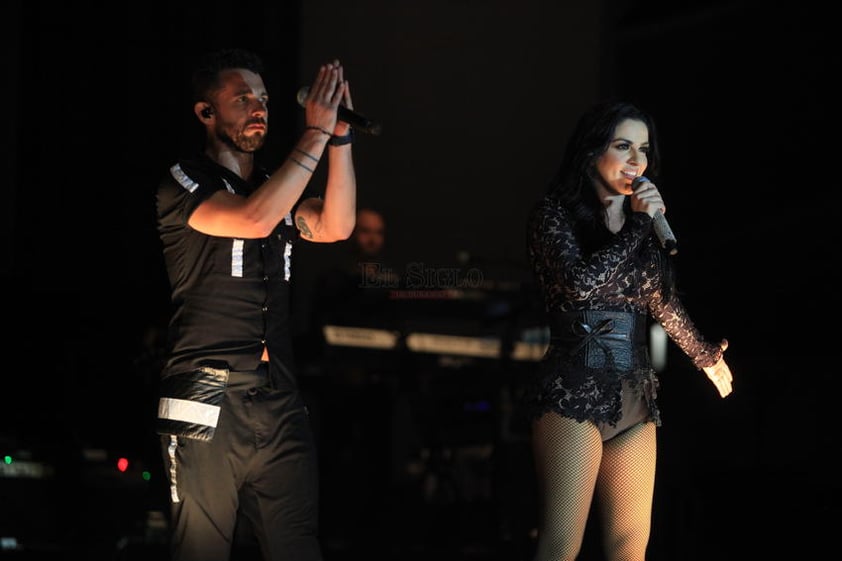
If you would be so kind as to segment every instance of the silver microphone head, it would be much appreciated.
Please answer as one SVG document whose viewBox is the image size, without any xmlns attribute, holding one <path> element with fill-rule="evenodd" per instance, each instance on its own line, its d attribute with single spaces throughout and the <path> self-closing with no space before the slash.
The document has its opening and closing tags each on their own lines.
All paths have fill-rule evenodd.
<svg viewBox="0 0 842 561">
<path fill-rule="evenodd" d="M 637 188 L 640 184 L 649 180 L 646 177 L 641 175 L 641 176 L 636 177 L 632 182 L 631 186 L 633 190 Z"/>
</svg>

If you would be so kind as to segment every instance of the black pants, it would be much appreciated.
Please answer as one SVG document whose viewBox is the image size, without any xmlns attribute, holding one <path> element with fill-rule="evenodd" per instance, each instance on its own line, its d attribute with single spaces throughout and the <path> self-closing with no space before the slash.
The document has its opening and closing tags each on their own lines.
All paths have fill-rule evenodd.
<svg viewBox="0 0 842 561">
<path fill-rule="evenodd" d="M 317 539 L 318 511 L 318 469 L 315 445 L 308 414 L 297 389 L 270 389 L 264 369 L 253 372 L 231 372 L 214 439 L 208 442 L 167 435 L 161 437 L 164 465 L 169 478 L 172 512 L 171 550 L 173 561 L 225 561 L 229 559 L 239 513 L 249 521 L 265 561 L 320 561 L 322 557 Z"/>
</svg>

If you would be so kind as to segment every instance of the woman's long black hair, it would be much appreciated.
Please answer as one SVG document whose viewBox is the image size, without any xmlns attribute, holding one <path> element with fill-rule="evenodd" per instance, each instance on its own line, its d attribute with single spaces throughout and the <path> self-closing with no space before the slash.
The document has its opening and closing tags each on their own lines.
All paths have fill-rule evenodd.
<svg viewBox="0 0 842 561">
<path fill-rule="evenodd" d="M 604 101 L 593 106 L 581 116 L 567 142 L 559 169 L 548 187 L 547 195 L 569 210 L 583 233 L 588 232 L 583 237 L 586 249 L 590 242 L 601 244 L 609 234 L 604 225 L 604 205 L 597 195 L 593 183 L 597 173 L 596 166 L 597 159 L 609 148 L 618 125 L 626 119 L 640 121 L 647 126 L 649 137 L 646 176 L 656 182 L 660 166 L 660 156 L 656 126 L 651 116 L 633 104 L 625 101 Z M 668 298 L 674 287 L 674 269 L 666 251 L 661 251 L 661 258 L 664 295 Z"/>
<path fill-rule="evenodd" d="M 649 135 L 649 145 L 647 175 L 652 181 L 656 180 L 660 163 L 660 153 L 658 147 L 657 134 L 653 118 L 633 104 L 622 101 L 606 101 L 593 106 L 581 116 L 567 142 L 560 166 L 548 189 L 550 195 L 575 213 L 578 219 L 583 219 L 587 222 L 602 221 L 604 206 L 595 193 L 592 183 L 596 173 L 596 161 L 609 147 L 617 127 L 623 120 L 630 119 L 640 121 L 646 125 Z"/>
</svg>

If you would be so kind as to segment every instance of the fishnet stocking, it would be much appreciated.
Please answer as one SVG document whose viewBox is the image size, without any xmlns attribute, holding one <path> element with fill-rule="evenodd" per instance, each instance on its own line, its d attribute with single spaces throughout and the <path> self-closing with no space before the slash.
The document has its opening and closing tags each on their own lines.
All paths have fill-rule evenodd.
<svg viewBox="0 0 842 561">
<path fill-rule="evenodd" d="M 601 465 L 596 488 L 599 517 L 602 523 L 603 547 L 608 561 L 644 561 L 650 532 L 656 461 L 656 427 L 652 422 L 636 425 L 604 443 Z"/>
<path fill-rule="evenodd" d="M 595 488 L 597 494 L 605 554 L 608 561 L 643 561 L 649 536 L 656 454 L 655 426 L 650 422 L 639 424 L 603 443 L 599 431 L 593 423 L 578 421 L 549 412 L 533 423 L 533 451 L 537 473 L 541 512 L 539 534 L 534 561 L 574 561 L 580 552 Z"/>
</svg>

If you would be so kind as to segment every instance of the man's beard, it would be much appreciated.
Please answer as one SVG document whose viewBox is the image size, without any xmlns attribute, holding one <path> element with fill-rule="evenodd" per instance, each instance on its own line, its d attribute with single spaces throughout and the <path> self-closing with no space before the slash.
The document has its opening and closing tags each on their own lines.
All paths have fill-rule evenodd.
<svg viewBox="0 0 842 561">
<path fill-rule="evenodd" d="M 252 153 L 262 147 L 265 141 L 265 134 L 257 134 L 250 136 L 245 136 L 241 131 L 233 137 L 221 130 L 216 132 L 221 141 L 232 149 L 244 153 Z"/>
</svg>

